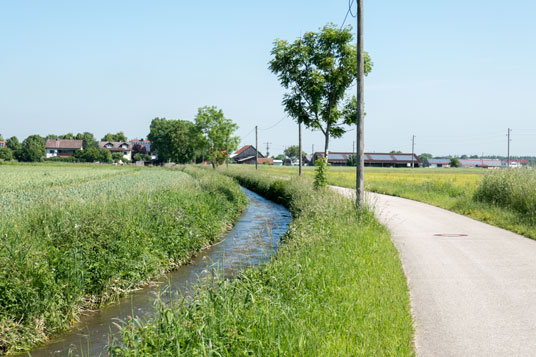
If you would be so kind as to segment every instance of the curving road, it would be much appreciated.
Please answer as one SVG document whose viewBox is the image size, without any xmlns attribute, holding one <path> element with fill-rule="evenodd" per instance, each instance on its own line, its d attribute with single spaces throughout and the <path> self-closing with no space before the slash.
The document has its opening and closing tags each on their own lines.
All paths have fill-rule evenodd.
<svg viewBox="0 0 536 357">
<path fill-rule="evenodd" d="M 374 208 L 378 218 L 391 232 L 393 241 L 399 252 L 410 290 L 411 305 L 415 322 L 415 347 L 418 356 L 536 356 L 536 241 L 437 207 L 402 198 L 369 193 L 367 200 Z M 337 187 L 332 188 L 348 196 L 353 196 L 353 190 Z"/>
</svg>

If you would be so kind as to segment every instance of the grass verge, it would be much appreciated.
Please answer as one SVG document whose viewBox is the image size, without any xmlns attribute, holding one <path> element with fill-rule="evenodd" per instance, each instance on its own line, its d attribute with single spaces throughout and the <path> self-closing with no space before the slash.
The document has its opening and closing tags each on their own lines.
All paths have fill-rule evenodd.
<svg viewBox="0 0 536 357">
<path fill-rule="evenodd" d="M 155 278 L 164 272 L 188 261 L 193 253 L 215 241 L 232 226 L 246 204 L 246 197 L 234 180 L 210 172 L 190 169 L 184 172 L 156 169 L 139 171 L 127 181 L 122 177 L 112 180 L 83 186 L 55 188 L 58 194 L 56 199 L 43 194 L 41 199 L 32 199 L 29 208 L 20 203 L 20 211 L 0 218 L 0 353 L 26 350 L 43 341 L 50 335 L 66 328 L 76 319 L 81 310 L 100 306 Z M 4 194 L 13 200 L 14 207 L 18 207 L 17 199 L 19 192 Z M 22 195 L 20 200 L 29 198 Z"/>
<path fill-rule="evenodd" d="M 356 211 L 351 202 L 330 191 L 314 192 L 309 180 L 279 180 L 235 169 L 227 171 L 244 186 L 290 208 L 294 218 L 285 237 L 285 241 L 274 258 L 265 265 L 243 271 L 236 279 L 213 282 L 200 286 L 192 301 L 177 300 L 169 305 L 160 304 L 157 317 L 148 321 L 132 320 L 123 327 L 121 339 L 110 347 L 111 354 L 119 356 L 158 355 L 162 356 L 191 355 L 388 355 L 404 356 L 413 354 L 412 344 L 413 328 L 410 314 L 408 289 L 397 252 L 386 229 L 380 225 L 369 211 Z"/>
</svg>

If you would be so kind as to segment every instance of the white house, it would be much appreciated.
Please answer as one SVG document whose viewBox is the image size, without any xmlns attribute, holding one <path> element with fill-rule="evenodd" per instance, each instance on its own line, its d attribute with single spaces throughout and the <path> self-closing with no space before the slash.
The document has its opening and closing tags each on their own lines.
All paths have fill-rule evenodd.
<svg viewBox="0 0 536 357">
<path fill-rule="evenodd" d="M 102 141 L 100 142 L 99 143 L 99 148 L 103 148 L 108 150 L 113 153 L 120 153 L 122 154 L 124 159 L 131 161 L 132 159 L 132 144 L 129 142 L 116 142 L 106 141 Z"/>
</svg>

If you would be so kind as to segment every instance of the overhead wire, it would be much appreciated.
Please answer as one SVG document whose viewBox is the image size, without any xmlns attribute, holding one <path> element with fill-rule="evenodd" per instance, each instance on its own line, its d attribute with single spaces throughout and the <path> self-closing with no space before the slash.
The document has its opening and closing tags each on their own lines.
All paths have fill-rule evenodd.
<svg viewBox="0 0 536 357">
<path fill-rule="evenodd" d="M 271 126 L 267 128 L 260 128 L 257 130 L 264 131 L 269 130 L 275 127 L 288 117 L 289 116 L 284 116 L 283 118 Z"/>
<path fill-rule="evenodd" d="M 352 17 L 356 17 L 355 16 L 352 12 L 352 7 L 355 0 L 348 0 L 349 6 L 343 21 L 341 25 L 340 30 L 343 28 L 349 14 L 351 14 Z"/>
</svg>

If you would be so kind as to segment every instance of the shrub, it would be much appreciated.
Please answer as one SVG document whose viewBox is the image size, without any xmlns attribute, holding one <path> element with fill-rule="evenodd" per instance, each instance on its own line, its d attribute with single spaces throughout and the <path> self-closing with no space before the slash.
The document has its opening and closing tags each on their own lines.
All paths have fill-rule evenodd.
<svg viewBox="0 0 536 357">
<path fill-rule="evenodd" d="M 323 158 L 320 158 L 315 161 L 316 170 L 314 178 L 314 188 L 319 189 L 327 187 L 328 181 L 327 176 L 328 164 L 327 159 Z"/>
</svg>

